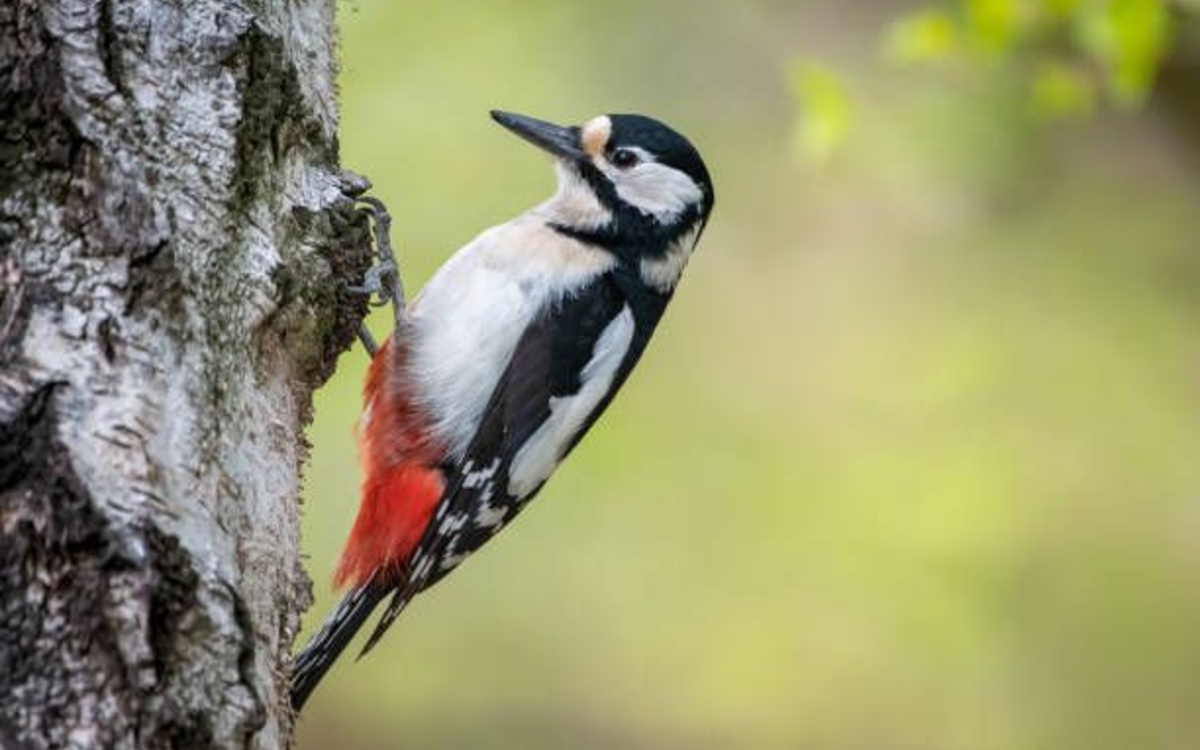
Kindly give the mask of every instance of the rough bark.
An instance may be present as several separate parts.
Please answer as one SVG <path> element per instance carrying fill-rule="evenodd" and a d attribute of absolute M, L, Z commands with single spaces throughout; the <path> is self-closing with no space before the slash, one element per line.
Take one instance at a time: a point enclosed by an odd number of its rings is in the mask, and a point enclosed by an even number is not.
<path fill-rule="evenodd" d="M 312 393 L 350 342 L 365 307 L 341 290 L 368 264 L 366 226 L 345 195 L 337 164 L 332 1 L 326 0 L 6 0 L 0 6 L 0 508 L 0 748 L 273 748 L 287 746 L 290 731 L 283 668 L 309 588 L 298 558 L 298 486 Z"/>

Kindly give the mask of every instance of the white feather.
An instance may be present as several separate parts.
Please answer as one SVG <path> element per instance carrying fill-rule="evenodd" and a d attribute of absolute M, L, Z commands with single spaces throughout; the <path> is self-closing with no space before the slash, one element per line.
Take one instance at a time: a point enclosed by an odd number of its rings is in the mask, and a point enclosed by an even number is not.
<path fill-rule="evenodd" d="M 632 168 L 621 169 L 604 160 L 594 159 L 595 163 L 611 181 L 617 194 L 622 200 L 663 223 L 669 223 L 690 206 L 700 204 L 704 198 L 703 190 L 691 177 L 682 171 L 653 160 L 652 156 L 640 148 L 630 148 L 643 158 L 642 162 Z"/>
<path fill-rule="evenodd" d="M 488 400 L 524 331 L 538 311 L 610 269 L 616 260 L 608 253 L 566 237 L 544 225 L 547 203 L 508 223 L 487 230 L 452 257 L 432 278 L 410 308 L 412 322 L 409 365 L 418 403 L 431 421 L 432 432 L 448 449 L 451 456 L 460 459 L 477 429 Z"/>
<path fill-rule="evenodd" d="M 613 214 L 597 197 L 589 185 L 583 180 L 575 169 L 567 166 L 562 161 L 555 161 L 558 184 L 557 193 L 551 198 L 530 212 L 555 223 L 585 231 L 593 230 L 610 222 Z"/>
<path fill-rule="evenodd" d="M 508 493 L 515 497 L 524 497 L 549 478 L 561 459 L 563 452 L 586 420 L 610 389 L 615 375 L 629 348 L 634 332 L 634 319 L 630 309 L 627 305 L 606 327 L 595 344 L 592 356 L 581 373 L 581 386 L 575 394 L 551 399 L 549 417 L 517 452 L 510 467 Z"/>
<path fill-rule="evenodd" d="M 697 221 L 694 225 L 669 245 L 667 251 L 660 257 L 643 257 L 639 264 L 639 271 L 642 279 L 645 284 L 663 293 L 667 293 L 676 286 L 697 242 L 702 223 Z"/>

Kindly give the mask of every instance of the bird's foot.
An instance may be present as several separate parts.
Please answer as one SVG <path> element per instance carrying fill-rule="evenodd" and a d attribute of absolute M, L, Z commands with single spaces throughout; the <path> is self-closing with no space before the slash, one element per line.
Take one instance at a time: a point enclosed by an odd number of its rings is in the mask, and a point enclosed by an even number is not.
<path fill-rule="evenodd" d="M 348 292 L 374 298 L 368 301 L 374 306 L 382 306 L 396 300 L 395 289 L 397 270 L 395 262 L 390 260 L 378 262 L 369 268 L 364 276 L 362 284 L 345 286 Z"/>
<path fill-rule="evenodd" d="M 359 210 L 369 216 L 377 261 L 366 273 L 360 285 L 348 285 L 346 289 L 352 293 L 367 295 L 370 299 L 370 304 L 374 306 L 392 305 L 395 325 L 398 329 L 407 323 L 406 302 L 398 264 L 395 257 L 390 237 L 391 217 L 383 203 L 375 197 L 360 195 L 355 198 L 362 206 Z M 364 325 L 360 330 L 359 338 L 372 356 L 377 349 L 376 342 Z"/>

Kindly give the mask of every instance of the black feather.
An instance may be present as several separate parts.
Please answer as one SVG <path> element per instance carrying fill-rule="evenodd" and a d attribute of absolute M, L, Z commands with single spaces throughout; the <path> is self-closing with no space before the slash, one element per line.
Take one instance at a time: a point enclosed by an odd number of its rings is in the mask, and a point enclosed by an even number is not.
<path fill-rule="evenodd" d="M 389 588 L 376 582 L 376 577 L 372 577 L 367 583 L 352 590 L 342 599 L 337 608 L 325 621 L 319 631 L 305 646 L 294 660 L 290 680 L 290 697 L 293 711 L 299 711 L 313 690 L 379 603 L 389 592 Z"/>
<path fill-rule="evenodd" d="M 638 359 L 665 306 L 667 297 L 651 294 L 652 299 L 627 293 L 624 275 L 611 272 L 549 307 L 525 331 L 489 402 L 482 421 L 460 467 L 449 473 L 455 478 L 415 554 L 413 569 L 423 575 L 424 580 L 415 582 L 421 589 L 432 586 L 511 521 L 541 488 L 516 498 L 508 493 L 509 473 L 514 456 L 550 415 L 550 400 L 576 394 L 582 386 L 581 373 L 594 354 L 596 343 L 605 329 L 627 305 L 633 310 L 635 325 L 634 337 L 608 391 L 565 449 L 569 452 L 599 416 Z M 468 482 L 469 474 L 482 468 L 493 469 L 487 482 Z M 482 512 L 504 510 L 500 524 L 482 523 Z"/>

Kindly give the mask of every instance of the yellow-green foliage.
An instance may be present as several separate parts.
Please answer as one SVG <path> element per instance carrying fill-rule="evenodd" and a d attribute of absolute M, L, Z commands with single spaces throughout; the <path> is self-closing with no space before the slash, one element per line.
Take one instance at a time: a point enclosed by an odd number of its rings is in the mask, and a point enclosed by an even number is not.
<path fill-rule="evenodd" d="M 918 11 L 893 23 L 887 43 L 895 59 L 902 62 L 941 62 L 969 60 L 1013 65 L 1028 69 L 1029 85 L 1039 106 L 1054 112 L 1076 112 L 1083 88 L 1101 88 L 1116 105 L 1130 105 L 1143 101 L 1171 42 L 1171 3 L 1166 0 L 962 0 L 938 8 Z"/>
<path fill-rule="evenodd" d="M 790 80 L 794 95 L 805 106 L 801 116 L 801 125 L 797 130 L 797 148 L 801 155 L 818 161 L 828 159 L 845 138 L 852 118 L 852 104 L 839 77 L 827 68 L 813 64 L 803 65 L 793 65 Z"/>
<path fill-rule="evenodd" d="M 1020 86 L 1029 111 L 1048 118 L 1090 116 L 1101 101 L 1126 110 L 1142 104 L 1150 93 L 1161 65 L 1171 53 L 1179 19 L 1195 23 L 1200 6 L 1195 0 L 952 0 L 904 12 L 889 24 L 881 39 L 886 58 L 894 65 L 910 70 L 919 68 L 964 71 L 994 78 L 994 85 Z M 820 87 L 792 85 L 802 110 L 797 129 L 802 144 L 820 143 L 801 150 L 804 155 L 824 159 L 843 144 L 854 123 L 849 117 L 840 118 L 837 129 L 830 129 L 828 90 L 838 90 L 837 112 L 850 112 L 848 84 L 832 72 L 825 71 Z"/>

